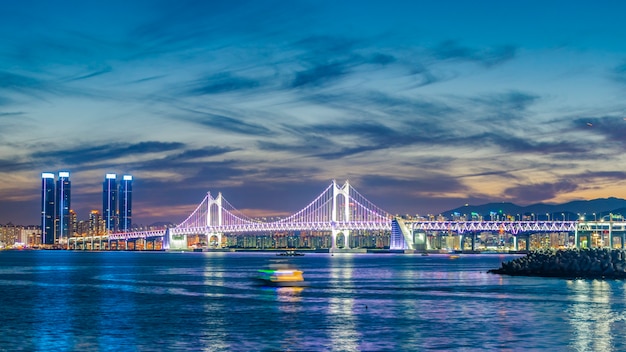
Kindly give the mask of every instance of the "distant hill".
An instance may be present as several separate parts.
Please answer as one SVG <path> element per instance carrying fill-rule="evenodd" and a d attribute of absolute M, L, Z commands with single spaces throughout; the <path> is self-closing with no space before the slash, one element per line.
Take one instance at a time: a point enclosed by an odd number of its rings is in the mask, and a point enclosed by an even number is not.
<path fill-rule="evenodd" d="M 577 219 L 579 215 L 585 215 L 587 220 L 594 220 L 594 214 L 597 220 L 610 214 L 626 216 L 626 199 L 612 197 L 610 198 L 602 198 L 591 200 L 582 200 L 559 204 L 547 204 L 541 203 L 524 206 L 520 206 L 509 202 L 491 203 L 480 205 L 469 205 L 460 207 L 443 212 L 442 215 L 447 216 L 454 213 L 462 215 L 466 213 L 469 218 L 472 212 L 481 215 L 485 219 L 489 219 L 492 212 L 498 214 L 507 214 L 513 216 L 530 216 L 535 213 L 535 218 L 545 220 L 549 215 L 550 219 L 559 219 L 573 220 Z"/>

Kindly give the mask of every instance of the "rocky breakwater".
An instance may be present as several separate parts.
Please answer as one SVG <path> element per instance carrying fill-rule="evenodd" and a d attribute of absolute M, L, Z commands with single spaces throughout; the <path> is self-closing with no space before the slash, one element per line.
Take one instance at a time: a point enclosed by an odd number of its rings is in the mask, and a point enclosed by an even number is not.
<path fill-rule="evenodd" d="M 515 276 L 531 276 L 577 278 L 626 278 L 626 251 L 613 249 L 602 248 L 598 249 L 541 250 L 531 252 L 525 256 L 511 261 L 502 263 L 501 268 L 489 270 L 489 273 L 510 275 Z"/>

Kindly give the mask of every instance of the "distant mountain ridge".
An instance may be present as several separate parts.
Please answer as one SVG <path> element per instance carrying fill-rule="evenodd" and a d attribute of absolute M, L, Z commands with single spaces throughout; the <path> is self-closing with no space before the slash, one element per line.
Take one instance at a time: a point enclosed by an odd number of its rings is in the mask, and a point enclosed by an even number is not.
<path fill-rule="evenodd" d="M 550 219 L 555 219 L 560 220 L 565 216 L 565 220 L 576 220 L 579 215 L 585 215 L 587 220 L 594 220 L 594 214 L 598 221 L 604 216 L 611 214 L 618 214 L 626 216 L 626 199 L 612 197 L 608 198 L 601 198 L 590 200 L 581 200 L 573 201 L 561 204 L 547 204 L 541 203 L 524 206 L 520 206 L 509 202 L 493 203 L 489 203 L 481 205 L 466 205 L 440 213 L 446 217 L 456 213 L 461 215 L 466 214 L 470 217 L 472 212 L 482 215 L 485 219 L 489 218 L 492 212 L 516 216 L 519 214 L 520 216 L 533 214 L 540 219 L 545 220 L 550 214 Z"/>

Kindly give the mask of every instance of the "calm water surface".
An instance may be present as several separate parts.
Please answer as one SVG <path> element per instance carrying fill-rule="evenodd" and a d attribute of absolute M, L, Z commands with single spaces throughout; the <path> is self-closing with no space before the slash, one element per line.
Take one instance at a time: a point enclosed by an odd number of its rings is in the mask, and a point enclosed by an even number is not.
<path fill-rule="evenodd" d="M 453 260 L 444 255 L 348 254 L 308 254 L 302 257 L 281 258 L 269 253 L 152 253 L 130 252 L 0 251 L 0 350 L 109 351 L 276 351 L 356 351 L 497 350 L 626 351 L 625 330 L 626 285 L 624 281 L 576 280 L 497 276 L 485 272 L 515 257 L 492 255 L 465 255 Z M 253 280 L 256 271 L 279 261 L 303 270 L 308 286 L 276 288 L 260 286 Z"/>

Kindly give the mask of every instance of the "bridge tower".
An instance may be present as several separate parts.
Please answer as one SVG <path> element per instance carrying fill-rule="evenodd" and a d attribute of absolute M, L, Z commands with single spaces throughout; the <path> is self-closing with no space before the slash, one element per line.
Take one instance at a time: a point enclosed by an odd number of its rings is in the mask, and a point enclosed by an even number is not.
<path fill-rule="evenodd" d="M 207 217 L 206 224 L 208 228 L 215 226 L 221 227 L 223 224 L 223 219 L 222 212 L 223 208 L 222 201 L 223 197 L 221 192 L 219 192 L 217 198 L 212 198 L 209 191 L 208 195 L 207 206 Z M 216 232 L 206 232 L 205 234 L 207 237 L 207 244 L 209 244 L 211 239 L 213 236 L 217 237 L 217 247 L 222 247 L 222 238 L 223 234 Z M 217 207 L 217 219 L 213 218 L 211 208 L 215 204 Z"/>
<path fill-rule="evenodd" d="M 338 226 L 338 220 L 344 223 L 350 222 L 350 210 L 349 206 L 350 202 L 350 186 L 348 180 L 343 186 L 339 187 L 334 179 L 333 181 L 333 189 L 332 212 L 331 214 L 332 228 L 331 236 L 332 240 L 331 251 L 337 249 L 336 241 L 338 233 L 343 233 L 344 237 L 344 249 L 349 249 L 349 230 Z M 339 196 L 344 196 L 343 215 L 342 219 L 339 219 L 338 204 L 337 200 Z"/>

